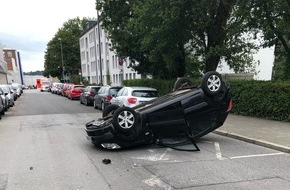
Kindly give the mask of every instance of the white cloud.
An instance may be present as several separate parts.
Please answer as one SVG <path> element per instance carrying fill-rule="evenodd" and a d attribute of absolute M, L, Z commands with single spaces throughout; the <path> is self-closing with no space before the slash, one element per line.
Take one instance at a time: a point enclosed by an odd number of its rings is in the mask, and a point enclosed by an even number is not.
<path fill-rule="evenodd" d="M 6 47 L 18 50 L 20 53 L 23 70 L 24 72 L 39 70 L 44 70 L 44 53 L 46 48 L 46 44 L 51 40 L 58 30 L 58 29 L 62 27 L 63 23 L 71 19 L 78 17 L 82 18 L 84 17 L 95 18 L 97 13 L 95 9 L 95 4 L 96 0 L 24 0 L 9 0 L 5 1 L 1 1 L 0 4 L 1 9 L 0 14 L 0 43 Z"/>

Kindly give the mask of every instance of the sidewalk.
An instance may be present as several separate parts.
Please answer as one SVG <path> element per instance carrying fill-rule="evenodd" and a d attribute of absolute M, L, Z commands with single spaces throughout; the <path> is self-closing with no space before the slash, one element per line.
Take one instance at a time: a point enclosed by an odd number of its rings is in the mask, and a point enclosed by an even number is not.
<path fill-rule="evenodd" d="M 290 122 L 282 122 L 276 121 L 257 118 L 241 116 L 232 114 L 229 115 L 225 122 L 223 126 L 214 131 L 214 133 L 234 138 L 255 144 L 270 148 L 284 152 L 290 153 Z"/>

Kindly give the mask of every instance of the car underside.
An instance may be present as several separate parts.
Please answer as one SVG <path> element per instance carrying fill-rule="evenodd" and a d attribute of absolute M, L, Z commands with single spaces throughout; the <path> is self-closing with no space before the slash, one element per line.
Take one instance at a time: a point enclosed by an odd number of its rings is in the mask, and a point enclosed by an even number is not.
<path fill-rule="evenodd" d="M 176 81 L 173 92 L 132 108 L 126 107 L 119 107 L 116 105 L 109 105 L 103 112 L 103 117 L 87 123 L 85 129 L 87 133 L 87 138 L 97 147 L 109 149 L 125 148 L 145 144 L 156 144 L 167 145 L 164 143 L 166 139 L 185 139 L 191 142 L 198 148 L 194 142 L 198 139 L 223 125 L 232 106 L 230 85 L 224 81 L 219 73 L 212 71 L 204 75 L 200 87 L 194 87 L 189 79 L 181 78 Z"/>

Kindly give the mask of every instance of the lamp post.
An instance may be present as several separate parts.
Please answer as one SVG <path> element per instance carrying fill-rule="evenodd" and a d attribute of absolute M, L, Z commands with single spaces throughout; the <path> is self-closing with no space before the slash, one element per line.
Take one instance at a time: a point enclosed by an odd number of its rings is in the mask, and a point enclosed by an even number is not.
<path fill-rule="evenodd" d="M 63 57 L 63 53 L 62 40 L 61 38 L 58 38 L 59 42 L 60 40 L 61 53 L 62 67 L 62 79 L 64 83 L 64 66 Z"/>
<path fill-rule="evenodd" d="M 100 34 L 101 30 L 100 27 L 99 12 L 97 8 L 97 21 L 98 33 L 99 49 L 99 54 L 100 70 L 100 77 L 101 75 L 100 80 L 101 85 L 103 85 L 103 79 L 102 68 L 103 70 L 102 66 L 102 62 L 101 49 L 102 48 L 101 45 L 101 39 Z M 96 60 L 96 67 L 97 65 L 97 58 Z M 98 2 L 98 0 L 97 0 L 97 4 Z"/>

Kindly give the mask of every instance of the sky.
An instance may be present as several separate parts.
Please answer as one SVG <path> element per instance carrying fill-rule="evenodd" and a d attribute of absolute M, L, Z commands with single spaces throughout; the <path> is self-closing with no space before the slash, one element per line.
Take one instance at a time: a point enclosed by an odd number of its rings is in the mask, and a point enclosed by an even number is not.
<path fill-rule="evenodd" d="M 7 48 L 15 49 L 20 52 L 22 67 L 23 71 L 27 72 L 39 70 L 44 70 L 44 56 L 47 44 L 54 36 L 67 20 L 78 17 L 97 18 L 97 12 L 95 8 L 95 4 L 96 0 L 2 0 L 0 4 L 1 9 L 0 14 L 0 44 Z M 267 48 L 260 51 L 254 56 L 256 60 L 260 60 L 260 64 L 257 68 L 258 74 L 254 78 L 261 80 L 270 80 L 271 78 L 272 68 L 274 59 L 273 48 Z M 231 72 L 225 67 L 219 72 Z"/>
<path fill-rule="evenodd" d="M 22 67 L 24 72 L 44 70 L 44 56 L 47 44 L 54 36 L 57 32 L 59 28 L 61 28 L 66 21 L 78 17 L 97 18 L 97 12 L 95 8 L 95 4 L 96 0 L 5 0 L 1 0 L 0 5 L 1 9 L 0 14 L 0 43 L 6 48 L 11 48 L 20 52 Z"/>

